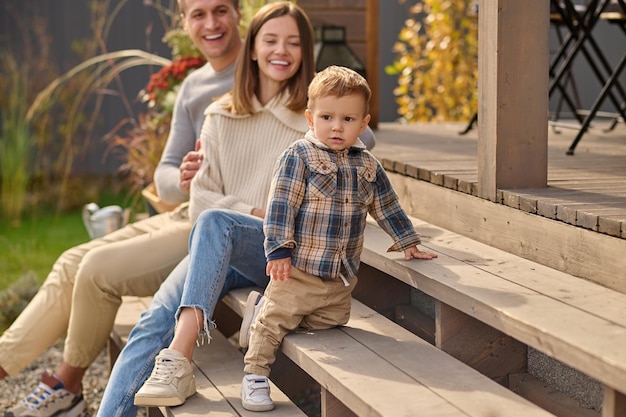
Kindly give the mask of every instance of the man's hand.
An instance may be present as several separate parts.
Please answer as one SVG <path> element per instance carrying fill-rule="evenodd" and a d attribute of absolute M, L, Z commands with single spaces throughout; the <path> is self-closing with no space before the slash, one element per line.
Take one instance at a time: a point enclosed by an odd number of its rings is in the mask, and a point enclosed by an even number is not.
<path fill-rule="evenodd" d="M 266 275 L 270 276 L 271 280 L 276 280 L 281 281 L 288 280 L 290 276 L 291 262 L 291 257 L 286 258 L 268 261 L 266 269 Z"/>
<path fill-rule="evenodd" d="M 202 153 L 200 151 L 200 142 L 199 138 L 196 142 L 195 150 L 188 153 L 184 157 L 180 166 L 180 185 L 182 189 L 188 192 L 190 191 L 190 187 L 191 181 L 199 169 L 200 168 L 203 157 Z"/>

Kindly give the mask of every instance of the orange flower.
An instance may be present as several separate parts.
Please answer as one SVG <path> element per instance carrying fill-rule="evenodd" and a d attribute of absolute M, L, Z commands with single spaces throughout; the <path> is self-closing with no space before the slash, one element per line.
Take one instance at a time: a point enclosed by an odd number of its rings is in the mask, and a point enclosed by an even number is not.
<path fill-rule="evenodd" d="M 174 90 L 184 79 L 189 73 L 205 64 L 206 59 L 197 57 L 184 57 L 174 61 L 169 65 L 164 67 L 158 72 L 152 75 L 149 83 L 145 90 L 143 97 L 143 102 L 148 102 L 149 107 L 163 106 L 163 101 L 168 93 Z"/>

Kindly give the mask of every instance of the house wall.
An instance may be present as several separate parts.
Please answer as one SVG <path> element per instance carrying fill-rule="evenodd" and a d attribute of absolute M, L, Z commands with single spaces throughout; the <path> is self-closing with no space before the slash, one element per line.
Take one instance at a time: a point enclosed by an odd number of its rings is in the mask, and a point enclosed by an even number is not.
<path fill-rule="evenodd" d="M 30 80 L 31 90 L 40 91 L 55 78 L 84 61 L 74 49 L 81 40 L 94 39 L 90 18 L 89 2 L 70 0 L 41 1 L 37 0 L 2 0 L 0 4 L 0 54 L 11 51 L 18 57 L 32 56 L 34 60 L 43 55 L 38 49 L 48 48 L 50 59 L 46 67 L 49 72 Z M 150 74 L 158 71 L 160 67 L 141 67 L 125 71 L 120 77 L 122 84 L 112 83 L 109 91 L 101 91 L 103 104 L 91 137 L 73 138 L 77 146 L 73 171 L 78 174 L 107 174 L 115 172 L 120 164 L 119 156 L 109 151 L 109 145 L 102 137 L 117 125 L 121 120 L 130 116 L 121 99 L 125 95 L 134 115 L 146 108 L 138 99 L 138 92 L 148 84 Z M 161 41 L 164 31 L 155 9 L 139 1 L 127 1 L 113 21 L 106 43 L 107 50 L 140 49 L 170 58 L 169 48 Z M 60 150 L 61 137 L 57 134 L 59 139 L 49 147 L 49 158 L 52 162 L 59 158 L 54 155 Z M 35 28 L 47 34 L 41 37 Z M 90 108 L 84 110 L 89 115 Z M 34 95 L 28 99 L 34 101 Z M 51 117 L 60 117 L 55 114 Z"/>
<path fill-rule="evenodd" d="M 89 18 L 88 2 L 77 2 L 73 0 L 58 0 L 47 2 L 32 0 L 10 0 L 0 2 L 0 50 L 12 49 L 18 51 L 22 48 L 23 30 L 29 24 L 41 24 L 34 16 L 44 17 L 50 34 L 49 46 L 53 51 L 55 62 L 50 62 L 50 68 L 59 74 L 68 70 L 81 61 L 72 50 L 72 43 L 77 39 L 92 38 Z M 397 83 L 396 78 L 385 73 L 385 67 L 395 60 L 393 48 L 410 7 L 417 0 L 408 0 L 402 5 L 399 0 L 378 0 L 378 9 L 374 11 L 379 22 L 378 39 L 378 71 L 377 75 L 379 122 L 390 122 L 398 118 L 393 92 Z M 136 48 L 155 52 L 163 56 L 169 56 L 169 49 L 162 43 L 163 29 L 153 8 L 146 6 L 141 2 L 130 1 L 126 3 L 114 22 L 107 44 L 109 51 Z M 367 36 L 365 24 L 367 13 L 367 0 L 298 0 L 298 4 L 306 10 L 314 26 L 329 25 L 345 26 L 348 45 L 363 63 L 367 63 Z M 118 157 L 106 153 L 106 148 L 99 139 L 127 114 L 117 97 L 109 95 L 94 136 L 94 146 L 78 164 L 75 169 L 91 173 L 112 172 L 118 167 Z M 605 53 L 611 65 L 615 65 L 623 52 L 625 38 L 618 28 L 601 21 L 592 34 Z M 601 87 L 581 54 L 574 67 L 573 73 L 583 108 L 590 108 Z M 134 97 L 147 84 L 150 74 L 159 68 L 144 68 L 124 73 L 124 93 L 129 97 L 136 111 L 140 111 L 142 105 Z M 550 49 L 553 54 L 559 44 L 553 27 L 550 33 Z M 551 98 L 551 110 L 555 109 L 558 103 L 558 94 Z M 606 111 L 612 111 L 612 104 L 607 100 L 602 109 Z M 626 70 L 620 78 L 622 85 L 626 85 Z M 15 10 L 23 17 L 22 22 L 14 16 Z"/>

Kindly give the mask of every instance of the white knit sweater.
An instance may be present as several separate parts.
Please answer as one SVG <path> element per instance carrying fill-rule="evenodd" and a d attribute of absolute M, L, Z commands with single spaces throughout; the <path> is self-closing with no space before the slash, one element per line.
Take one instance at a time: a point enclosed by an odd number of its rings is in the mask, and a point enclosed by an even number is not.
<path fill-rule="evenodd" d="M 230 99 L 226 97 L 211 104 L 205 112 L 206 117 L 201 134 L 201 149 L 204 154 L 202 166 L 193 179 L 191 184 L 189 214 L 193 223 L 202 211 L 208 208 L 226 208 L 249 214 L 253 208 L 265 208 L 273 170 L 279 156 L 292 142 L 303 137 L 308 128 L 303 112 L 295 113 L 284 107 L 285 97 L 276 97 L 264 107 L 254 98 L 255 113 L 251 115 L 234 115 L 224 110 L 223 105 Z"/>

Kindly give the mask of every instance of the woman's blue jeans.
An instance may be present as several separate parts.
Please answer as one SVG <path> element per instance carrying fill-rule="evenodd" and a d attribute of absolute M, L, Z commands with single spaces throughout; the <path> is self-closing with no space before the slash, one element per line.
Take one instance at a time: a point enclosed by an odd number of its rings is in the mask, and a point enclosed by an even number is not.
<path fill-rule="evenodd" d="M 264 237 L 260 218 L 231 211 L 219 210 L 207 210 L 200 215 L 191 233 L 188 256 L 182 260 L 163 283 L 155 295 L 149 309 L 144 312 L 130 334 L 128 342 L 115 362 L 98 413 L 102 417 L 135 417 L 138 409 L 133 403 L 135 394 L 151 373 L 156 355 L 164 348 L 168 347 L 173 337 L 177 311 L 181 305 L 202 307 L 208 322 L 219 299 L 232 289 L 253 286 L 266 287 L 269 279 L 265 274 Z"/>

